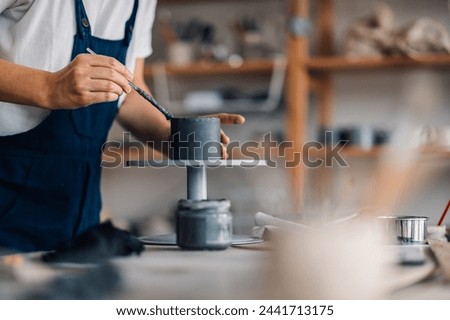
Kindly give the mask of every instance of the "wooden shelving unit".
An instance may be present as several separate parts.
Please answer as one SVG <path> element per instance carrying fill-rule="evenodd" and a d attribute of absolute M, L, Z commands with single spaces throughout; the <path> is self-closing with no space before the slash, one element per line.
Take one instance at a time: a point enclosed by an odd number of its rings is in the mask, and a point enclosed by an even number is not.
<path fill-rule="evenodd" d="M 340 153 L 344 158 L 375 158 L 381 156 L 386 150 L 386 148 L 381 146 L 377 146 L 370 149 L 366 149 L 355 147 L 344 147 Z M 438 146 L 433 147 L 427 147 L 419 148 L 418 152 L 420 153 L 420 156 L 428 157 L 443 158 L 450 158 L 450 149 L 445 149 Z M 326 154 L 325 150 L 321 150 L 316 152 L 312 152 L 311 155 L 318 158 L 325 158 Z"/>
<path fill-rule="evenodd" d="M 335 14 L 335 0 L 317 0 L 317 13 L 315 17 L 310 17 L 310 0 L 289 0 L 289 10 L 287 19 L 299 21 L 311 26 L 318 39 L 318 56 L 309 56 L 309 49 L 308 32 L 301 33 L 289 32 L 287 48 L 288 54 L 288 75 L 286 89 L 287 113 L 287 139 L 294 142 L 292 153 L 301 153 L 303 144 L 306 138 L 306 121 L 308 117 L 309 91 L 314 90 L 318 100 L 318 127 L 330 127 L 333 122 L 333 99 L 334 93 L 333 76 L 336 72 L 349 71 L 356 72 L 396 68 L 450 68 L 450 55 L 429 55 L 411 58 L 402 56 L 395 57 L 353 58 L 334 55 L 333 41 Z M 299 166 L 295 168 L 291 168 L 292 188 L 299 212 L 301 212 L 304 204 L 305 169 Z M 342 156 L 364 158 L 382 155 L 383 149 L 378 147 L 368 150 L 352 147 L 348 147 L 342 150 Z M 421 153 L 426 156 L 450 158 L 450 151 L 437 147 L 424 148 Z M 324 152 L 318 152 L 316 156 L 324 156 Z"/>

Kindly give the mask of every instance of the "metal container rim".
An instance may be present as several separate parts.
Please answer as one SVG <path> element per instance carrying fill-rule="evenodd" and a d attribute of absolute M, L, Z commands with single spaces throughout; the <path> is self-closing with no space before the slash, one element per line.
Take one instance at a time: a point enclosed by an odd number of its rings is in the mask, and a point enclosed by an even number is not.
<path fill-rule="evenodd" d="M 429 217 L 423 216 L 379 216 L 376 218 L 380 219 L 384 219 L 401 220 L 405 220 L 412 221 L 414 220 L 425 221 L 429 220 Z"/>

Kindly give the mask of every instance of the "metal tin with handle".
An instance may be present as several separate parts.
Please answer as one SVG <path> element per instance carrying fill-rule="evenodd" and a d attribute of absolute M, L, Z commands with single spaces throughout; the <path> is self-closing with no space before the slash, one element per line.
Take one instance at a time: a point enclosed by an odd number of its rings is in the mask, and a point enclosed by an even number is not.
<path fill-rule="evenodd" d="M 388 242 L 394 243 L 411 244 L 421 244 L 426 243 L 427 237 L 427 223 L 429 218 L 424 216 L 379 216 L 378 218 L 382 231 L 388 235 Z"/>

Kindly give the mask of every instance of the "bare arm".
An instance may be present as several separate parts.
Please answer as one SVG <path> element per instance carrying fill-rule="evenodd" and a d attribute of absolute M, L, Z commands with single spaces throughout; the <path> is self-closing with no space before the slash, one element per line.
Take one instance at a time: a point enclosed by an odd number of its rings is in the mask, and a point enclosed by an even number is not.
<path fill-rule="evenodd" d="M 49 88 L 47 84 L 47 79 L 50 75 L 50 73 L 45 71 L 35 69 L 15 64 L 5 60 L 0 60 L 0 70 L 2 70 L 2 75 L 0 78 L 0 101 L 36 106 L 41 107 L 45 107 L 49 105 L 51 101 L 48 101 L 49 93 Z"/>
<path fill-rule="evenodd" d="M 94 56 L 86 54 L 80 54 L 68 66 L 56 72 L 50 72 L 31 68 L 0 59 L 0 69 L 2 73 L 0 80 L 0 101 L 15 103 L 50 109 L 73 109 L 100 102 L 117 100 L 122 93 L 131 91 L 127 81 L 131 76 L 127 69 L 115 59 L 104 56 Z"/>

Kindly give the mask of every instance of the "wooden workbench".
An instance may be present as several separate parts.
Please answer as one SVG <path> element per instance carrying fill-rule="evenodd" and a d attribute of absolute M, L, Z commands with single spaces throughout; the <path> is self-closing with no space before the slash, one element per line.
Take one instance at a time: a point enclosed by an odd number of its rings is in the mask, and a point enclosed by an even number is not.
<path fill-rule="evenodd" d="M 223 251 L 184 251 L 174 247 L 149 247 L 139 256 L 116 258 L 112 262 L 120 277 L 113 293 L 98 298 L 133 300 L 185 300 L 196 299 L 200 300 L 245 299 L 249 300 L 287 298 L 276 291 L 281 289 L 274 284 L 279 280 L 271 262 L 274 256 L 269 243 L 237 247 L 233 247 Z M 49 283 L 55 279 L 73 276 L 95 266 L 84 267 L 73 265 L 46 265 L 38 260 L 39 254 L 29 254 L 22 256 L 15 256 L 11 264 L 11 258 L 3 257 L 0 272 L 0 299 L 20 299 L 30 297 L 29 293 L 40 288 L 47 288 Z M 430 263 L 420 266 L 399 266 L 401 273 L 412 283 L 381 298 L 394 299 L 450 299 L 450 284 L 437 275 L 429 276 L 432 267 Z M 429 275 L 421 281 L 424 275 Z M 355 295 L 354 299 L 360 299 Z"/>

